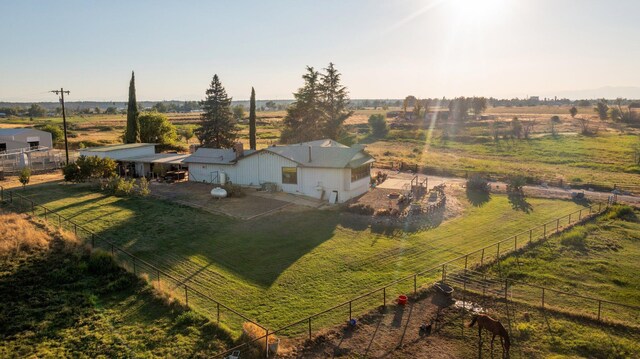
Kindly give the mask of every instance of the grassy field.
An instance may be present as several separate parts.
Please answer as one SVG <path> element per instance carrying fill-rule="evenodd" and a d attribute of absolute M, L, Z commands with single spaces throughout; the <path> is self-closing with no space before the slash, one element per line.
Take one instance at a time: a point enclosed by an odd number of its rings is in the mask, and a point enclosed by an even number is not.
<path fill-rule="evenodd" d="M 397 278 L 439 263 L 577 209 L 579 205 L 569 201 L 530 199 L 533 211 L 527 213 L 513 210 L 505 196 L 496 195 L 481 207 L 466 206 L 465 214 L 427 230 L 413 233 L 370 224 L 347 213 L 311 210 L 283 212 L 249 221 L 242 221 L 216 216 L 197 209 L 179 206 L 169 202 L 151 199 L 111 197 L 82 186 L 59 185 L 28 188 L 24 193 L 34 199 L 119 243 L 134 253 L 182 277 L 188 278 L 191 285 L 256 318 L 263 324 L 277 327 L 301 318 Z"/>
<path fill-rule="evenodd" d="M 490 273 L 534 284 L 548 286 L 568 292 L 594 297 L 640 307 L 640 279 L 637 274 L 640 270 L 640 219 L 640 210 L 634 210 L 629 207 L 614 207 L 610 212 L 560 235 L 554 237 L 517 257 L 511 257 L 490 268 Z M 616 308 L 607 306 L 609 315 Z M 583 301 L 583 305 L 592 304 Z"/>
<path fill-rule="evenodd" d="M 482 172 L 492 174 L 498 177 L 516 173 L 558 185 L 561 179 L 564 184 L 610 188 L 617 187 L 640 193 L 640 182 L 638 178 L 640 166 L 633 164 L 633 146 L 638 143 L 638 135 L 622 135 L 604 134 L 596 137 L 576 136 L 546 136 L 527 140 L 494 142 L 489 140 L 475 143 L 467 141 L 450 140 L 445 143 L 438 138 L 430 141 L 425 141 L 426 135 L 414 140 L 376 141 L 366 147 L 377 159 L 415 163 L 446 173 L 461 175 L 467 173 Z"/>
<path fill-rule="evenodd" d="M 39 224 L 35 225 L 19 215 L 0 213 L 0 323 L 0 357 L 7 358 L 31 357 L 46 358 L 74 357 L 79 358 L 112 357 L 140 357 L 155 358 L 178 357 L 207 357 L 233 344 L 230 337 L 202 316 L 170 302 L 160 296 L 145 283 L 116 266 L 108 255 L 96 253 L 91 255 L 70 235 L 62 235 Z"/>

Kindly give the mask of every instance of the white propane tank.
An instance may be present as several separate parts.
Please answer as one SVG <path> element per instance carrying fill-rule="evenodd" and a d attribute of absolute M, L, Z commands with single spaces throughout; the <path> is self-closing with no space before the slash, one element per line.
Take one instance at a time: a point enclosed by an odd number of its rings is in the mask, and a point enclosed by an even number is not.
<path fill-rule="evenodd" d="M 221 185 L 225 185 L 226 184 L 227 176 L 225 172 L 220 172 L 219 175 L 220 183 Z"/>
<path fill-rule="evenodd" d="M 224 198 L 227 196 L 227 192 L 225 189 L 221 188 L 218 187 L 211 190 L 211 195 L 215 198 Z"/>

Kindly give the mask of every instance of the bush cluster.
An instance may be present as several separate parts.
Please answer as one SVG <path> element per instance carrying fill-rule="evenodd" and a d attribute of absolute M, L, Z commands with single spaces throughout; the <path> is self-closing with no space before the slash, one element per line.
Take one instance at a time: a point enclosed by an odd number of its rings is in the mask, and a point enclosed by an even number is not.
<path fill-rule="evenodd" d="M 369 216 L 374 214 L 374 208 L 366 204 L 360 203 L 353 203 L 355 204 L 350 204 L 347 208 L 348 211 L 356 214 L 365 215 L 369 215 Z"/>
<path fill-rule="evenodd" d="M 140 196 L 144 197 L 150 195 L 149 181 L 143 177 L 136 181 L 136 179 L 127 179 L 117 176 L 113 176 L 101 185 L 102 190 L 109 192 L 114 195 L 122 197 L 136 196 Z"/>
<path fill-rule="evenodd" d="M 470 190 L 486 192 L 489 192 L 490 189 L 489 184 L 487 179 L 479 175 L 473 175 L 468 178 L 466 186 Z"/>
<path fill-rule="evenodd" d="M 89 179 L 98 178 L 108 178 L 115 175 L 116 165 L 115 161 L 109 158 L 99 158 L 96 156 L 80 156 L 76 161 L 68 164 L 63 167 L 63 173 L 66 182 L 84 182 Z"/>

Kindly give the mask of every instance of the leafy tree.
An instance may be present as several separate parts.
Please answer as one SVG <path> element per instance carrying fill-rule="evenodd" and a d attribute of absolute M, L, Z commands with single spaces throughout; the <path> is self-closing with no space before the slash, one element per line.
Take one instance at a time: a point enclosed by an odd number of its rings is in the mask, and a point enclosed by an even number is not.
<path fill-rule="evenodd" d="M 268 101 L 265 103 L 265 107 L 270 110 L 277 109 L 277 104 L 273 101 Z"/>
<path fill-rule="evenodd" d="M 194 137 L 194 133 L 192 129 L 190 128 L 186 128 L 179 131 L 179 135 L 186 139 L 187 144 L 189 143 L 190 139 Z"/>
<path fill-rule="evenodd" d="M 127 123 L 124 136 L 124 143 L 135 143 L 140 142 L 140 128 L 138 118 L 139 113 L 138 110 L 138 105 L 136 99 L 135 82 L 135 78 L 133 70 L 132 74 L 129 87 L 129 93 L 127 111 Z"/>
<path fill-rule="evenodd" d="M 388 129 L 385 117 L 381 114 L 374 114 L 369 117 L 368 122 L 372 135 L 377 138 L 383 138 L 388 134 Z"/>
<path fill-rule="evenodd" d="M 471 106 L 474 113 L 477 116 L 481 115 L 487 108 L 487 103 L 488 105 L 487 99 L 484 97 L 473 97 L 471 101 Z"/>
<path fill-rule="evenodd" d="M 115 171 L 117 166 L 116 162 L 109 158 L 99 158 L 96 156 L 86 157 L 88 156 L 81 156 L 74 162 L 72 162 L 63 167 L 63 173 L 66 182 L 84 182 L 88 179 L 93 178 L 109 178 L 115 175 Z"/>
<path fill-rule="evenodd" d="M 242 121 L 244 119 L 245 115 L 244 107 L 241 105 L 237 105 L 232 108 L 233 116 L 233 117 L 236 122 Z"/>
<path fill-rule="evenodd" d="M 175 127 L 168 119 L 166 115 L 155 112 L 147 112 L 140 115 L 138 119 L 140 128 L 140 141 L 146 143 L 171 144 L 177 140 L 177 132 Z"/>
<path fill-rule="evenodd" d="M 23 185 L 23 190 L 30 181 L 31 173 L 31 170 L 27 167 L 25 167 L 21 170 L 19 178 L 19 182 Z"/>
<path fill-rule="evenodd" d="M 574 106 L 570 108 L 569 112 L 572 118 L 575 118 L 576 114 L 577 116 L 578 110 L 578 109 Z"/>
<path fill-rule="evenodd" d="M 41 128 L 40 129 L 40 130 L 51 133 L 52 137 L 52 141 L 54 144 L 58 144 L 62 142 L 64 138 L 64 134 L 62 129 L 59 126 L 51 124 L 48 124 Z"/>
<path fill-rule="evenodd" d="M 166 104 L 162 102 L 158 102 L 152 106 L 152 110 L 154 110 L 161 113 L 165 113 L 169 110 L 167 105 Z"/>
<path fill-rule="evenodd" d="M 514 117 L 511 122 L 512 133 L 514 137 L 518 138 L 518 139 L 522 138 L 523 126 L 521 122 L 518 118 L 519 117 Z"/>
<path fill-rule="evenodd" d="M 210 87 L 206 92 L 206 99 L 201 102 L 204 112 L 202 115 L 202 122 L 201 126 L 197 131 L 197 135 L 201 143 L 204 147 L 223 148 L 231 148 L 237 137 L 237 129 L 233 120 L 231 109 L 231 99 L 227 94 L 219 79 L 217 74 L 213 76 Z"/>
<path fill-rule="evenodd" d="M 96 114 L 100 114 L 101 112 L 100 108 L 99 107 L 95 107 L 94 109 L 94 113 Z"/>
<path fill-rule="evenodd" d="M 44 108 L 38 104 L 32 104 L 27 111 L 28 116 L 31 117 L 44 117 L 46 114 L 46 109 Z"/>
<path fill-rule="evenodd" d="M 321 108 L 319 73 L 312 67 L 307 66 L 307 71 L 303 76 L 304 84 L 294 95 L 295 100 L 289 107 L 283 122 L 284 127 L 281 134 L 281 140 L 286 143 L 303 142 L 317 139 L 322 137 L 322 122 L 324 114 Z"/>
<path fill-rule="evenodd" d="M 449 109 L 451 118 L 455 121 L 460 123 L 464 123 L 468 119 L 468 115 L 471 99 L 463 97 L 452 99 L 449 103 Z"/>
<path fill-rule="evenodd" d="M 256 143 L 256 106 L 255 91 L 252 86 L 250 98 L 249 115 L 249 135 L 250 149 L 255 150 L 257 146 Z"/>
<path fill-rule="evenodd" d="M 591 106 L 591 101 L 583 99 L 578 101 L 578 106 L 581 107 L 587 107 Z"/>
<path fill-rule="evenodd" d="M 112 106 L 108 107 L 107 108 L 104 112 L 106 114 L 112 115 L 117 114 L 117 108 Z"/>
<path fill-rule="evenodd" d="M 605 100 L 604 99 L 599 101 L 594 109 L 594 110 L 598 115 L 600 119 L 604 121 L 608 118 L 608 113 L 609 107 Z"/>
<path fill-rule="evenodd" d="M 329 63 L 328 67 L 325 69 L 325 73 L 321 75 L 321 81 L 320 85 L 321 95 L 321 107 L 326 117 L 324 120 L 323 137 L 333 139 L 337 139 L 342 128 L 344 121 L 352 115 L 353 111 L 347 109 L 349 105 L 349 100 L 347 88 L 340 83 L 341 75 L 335 67 L 333 63 Z"/>
<path fill-rule="evenodd" d="M 418 99 L 415 103 L 415 105 L 413 111 L 415 118 L 417 119 L 421 117 L 422 107 L 422 102 L 419 100 Z"/>

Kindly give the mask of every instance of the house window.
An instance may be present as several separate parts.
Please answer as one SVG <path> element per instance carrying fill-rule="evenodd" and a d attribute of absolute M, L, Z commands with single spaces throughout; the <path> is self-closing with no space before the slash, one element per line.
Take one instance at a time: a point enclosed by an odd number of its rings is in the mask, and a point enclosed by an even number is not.
<path fill-rule="evenodd" d="M 282 167 L 282 183 L 285 184 L 297 184 L 297 168 L 295 167 Z"/>
<path fill-rule="evenodd" d="M 370 173 L 370 168 L 369 164 L 368 164 L 357 167 L 351 169 L 351 182 L 354 182 L 363 178 L 369 177 Z"/>
<path fill-rule="evenodd" d="M 7 150 L 7 146 L 6 143 L 0 143 L 0 152 L 5 152 Z"/>

